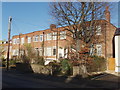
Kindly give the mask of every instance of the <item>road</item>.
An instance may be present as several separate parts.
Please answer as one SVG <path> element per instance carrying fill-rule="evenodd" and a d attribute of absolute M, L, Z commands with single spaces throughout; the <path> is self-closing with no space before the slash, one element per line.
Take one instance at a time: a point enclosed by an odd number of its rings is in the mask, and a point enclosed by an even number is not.
<path fill-rule="evenodd" d="M 18 73 L 10 73 L 6 71 L 3 70 L 2 79 L 2 88 L 118 88 L 118 77 L 111 75 L 108 74 L 99 78 L 98 78 L 95 80 L 82 80 L 84 81 L 80 80 L 75 80 L 75 79 L 72 81 L 71 82 L 75 81 L 74 82 L 74 85 L 73 83 L 69 83 L 62 82 L 62 83 L 57 80 L 56 81 L 52 80 L 54 81 L 50 80 L 52 81 L 46 79 L 38 78 L 34 78 L 30 76 L 24 75 L 26 74 Z"/>
<path fill-rule="evenodd" d="M 62 83 L 51 81 L 47 80 L 49 81 L 45 80 L 36 78 L 28 77 L 30 76 L 27 77 L 26 75 L 18 73 L 10 73 L 6 71 L 3 70 L 2 77 L 2 86 L 3 90 L 5 88 L 76 88 L 77 86 L 77 88 L 81 86 L 75 85 L 74 85 Z"/>

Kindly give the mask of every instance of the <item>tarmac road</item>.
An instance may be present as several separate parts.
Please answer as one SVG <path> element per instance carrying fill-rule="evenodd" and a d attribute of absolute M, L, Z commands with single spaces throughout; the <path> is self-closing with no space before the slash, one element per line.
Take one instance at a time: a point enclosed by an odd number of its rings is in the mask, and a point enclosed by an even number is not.
<path fill-rule="evenodd" d="M 107 74 L 101 77 L 97 78 L 96 78 L 93 80 L 80 80 L 73 78 L 72 79 L 69 83 L 62 82 L 63 77 L 58 79 L 58 76 L 57 78 L 55 77 L 44 77 L 34 76 L 34 78 L 32 74 L 26 74 L 15 72 L 14 73 L 5 71 L 6 70 L 3 70 L 2 79 L 2 86 L 3 90 L 5 88 L 115 88 L 115 90 L 118 90 L 120 81 L 119 82 L 120 77 L 115 76 L 110 74 Z M 59 79 L 60 79 L 61 79 L 60 81 Z"/>

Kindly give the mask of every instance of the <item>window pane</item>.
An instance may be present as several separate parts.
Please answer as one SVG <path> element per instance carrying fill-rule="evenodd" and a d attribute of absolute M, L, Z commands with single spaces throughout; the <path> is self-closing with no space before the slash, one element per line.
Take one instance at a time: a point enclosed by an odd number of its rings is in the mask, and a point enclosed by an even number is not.
<path fill-rule="evenodd" d="M 57 38 L 57 32 L 53 32 L 53 40 L 56 40 Z"/>
<path fill-rule="evenodd" d="M 101 56 L 102 54 L 102 45 L 96 45 L 97 53 L 98 56 Z"/>
<path fill-rule="evenodd" d="M 24 42 L 24 38 L 21 38 L 21 44 L 25 43 Z"/>
<path fill-rule="evenodd" d="M 40 41 L 43 41 L 43 35 L 40 35 Z"/>
<path fill-rule="evenodd" d="M 28 43 L 31 43 L 31 37 L 28 37 Z"/>
<path fill-rule="evenodd" d="M 66 39 L 66 31 L 61 31 L 60 34 L 60 39 Z"/>
<path fill-rule="evenodd" d="M 101 35 L 101 26 L 97 26 L 96 33 L 96 35 Z"/>
<path fill-rule="evenodd" d="M 56 55 L 56 49 L 54 47 L 53 51 L 53 55 Z"/>
<path fill-rule="evenodd" d="M 53 34 L 49 33 L 47 35 L 47 40 L 52 40 L 52 35 Z"/>

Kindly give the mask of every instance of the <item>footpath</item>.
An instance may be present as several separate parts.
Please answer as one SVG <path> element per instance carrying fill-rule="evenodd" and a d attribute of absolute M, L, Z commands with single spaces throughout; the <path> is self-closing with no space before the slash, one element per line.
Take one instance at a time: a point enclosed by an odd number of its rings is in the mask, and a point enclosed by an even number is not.
<path fill-rule="evenodd" d="M 104 78 L 106 79 L 107 77 L 111 78 L 115 78 L 115 76 L 111 76 L 106 74 L 105 76 L 104 74 L 101 81 L 99 77 L 99 80 L 97 80 L 93 79 L 93 80 L 89 78 L 84 79 L 79 76 L 74 77 L 72 76 L 55 76 L 45 75 L 39 74 L 29 73 L 25 73 L 14 70 L 5 71 L 7 70 L 5 69 L 3 69 L 3 74 L 2 72 L 3 76 L 5 74 L 9 74 L 13 75 L 12 74 L 16 76 L 23 76 L 28 78 L 32 78 L 38 81 L 38 82 L 41 81 L 45 83 L 53 84 L 57 86 L 61 86 L 59 87 L 63 86 L 65 88 L 106 88 L 111 89 L 116 88 L 116 90 L 120 87 L 118 87 L 118 82 L 117 80 L 111 81 L 104 80 Z"/>

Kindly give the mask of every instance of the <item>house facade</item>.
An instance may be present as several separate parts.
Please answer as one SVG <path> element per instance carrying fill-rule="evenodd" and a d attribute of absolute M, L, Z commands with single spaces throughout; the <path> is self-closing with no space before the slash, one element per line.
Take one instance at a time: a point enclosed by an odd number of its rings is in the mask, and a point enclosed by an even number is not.
<path fill-rule="evenodd" d="M 120 72 L 120 28 L 118 28 L 115 33 L 115 39 L 114 37 L 115 41 L 115 72 Z"/>
<path fill-rule="evenodd" d="M 56 25 L 52 24 L 49 29 L 44 30 L 36 31 L 29 33 L 25 34 L 21 34 L 13 36 L 12 39 L 11 47 L 12 53 L 11 52 L 10 57 L 20 56 L 20 55 L 24 53 L 24 51 L 22 49 L 24 48 L 24 44 L 29 44 L 37 51 L 39 51 L 39 55 L 42 56 L 44 56 L 45 60 L 49 61 L 48 62 L 52 60 L 58 60 L 60 58 L 67 58 L 68 56 L 68 52 L 72 43 L 74 40 L 69 36 L 68 35 L 70 32 L 63 29 L 65 28 L 61 27 L 56 27 Z M 116 28 L 113 24 L 110 23 L 110 13 L 108 9 L 109 8 L 106 8 L 105 15 L 105 20 L 100 20 L 96 21 L 99 23 L 96 26 L 96 34 L 94 38 L 96 38 L 96 42 L 95 40 L 94 43 L 93 48 L 91 48 L 90 53 L 92 54 L 96 54 L 96 55 L 104 57 L 108 59 L 108 58 L 112 58 L 114 55 L 114 50 L 113 39 Z M 87 26 L 88 30 L 91 27 Z M 81 46 L 82 48 L 82 43 Z"/>

